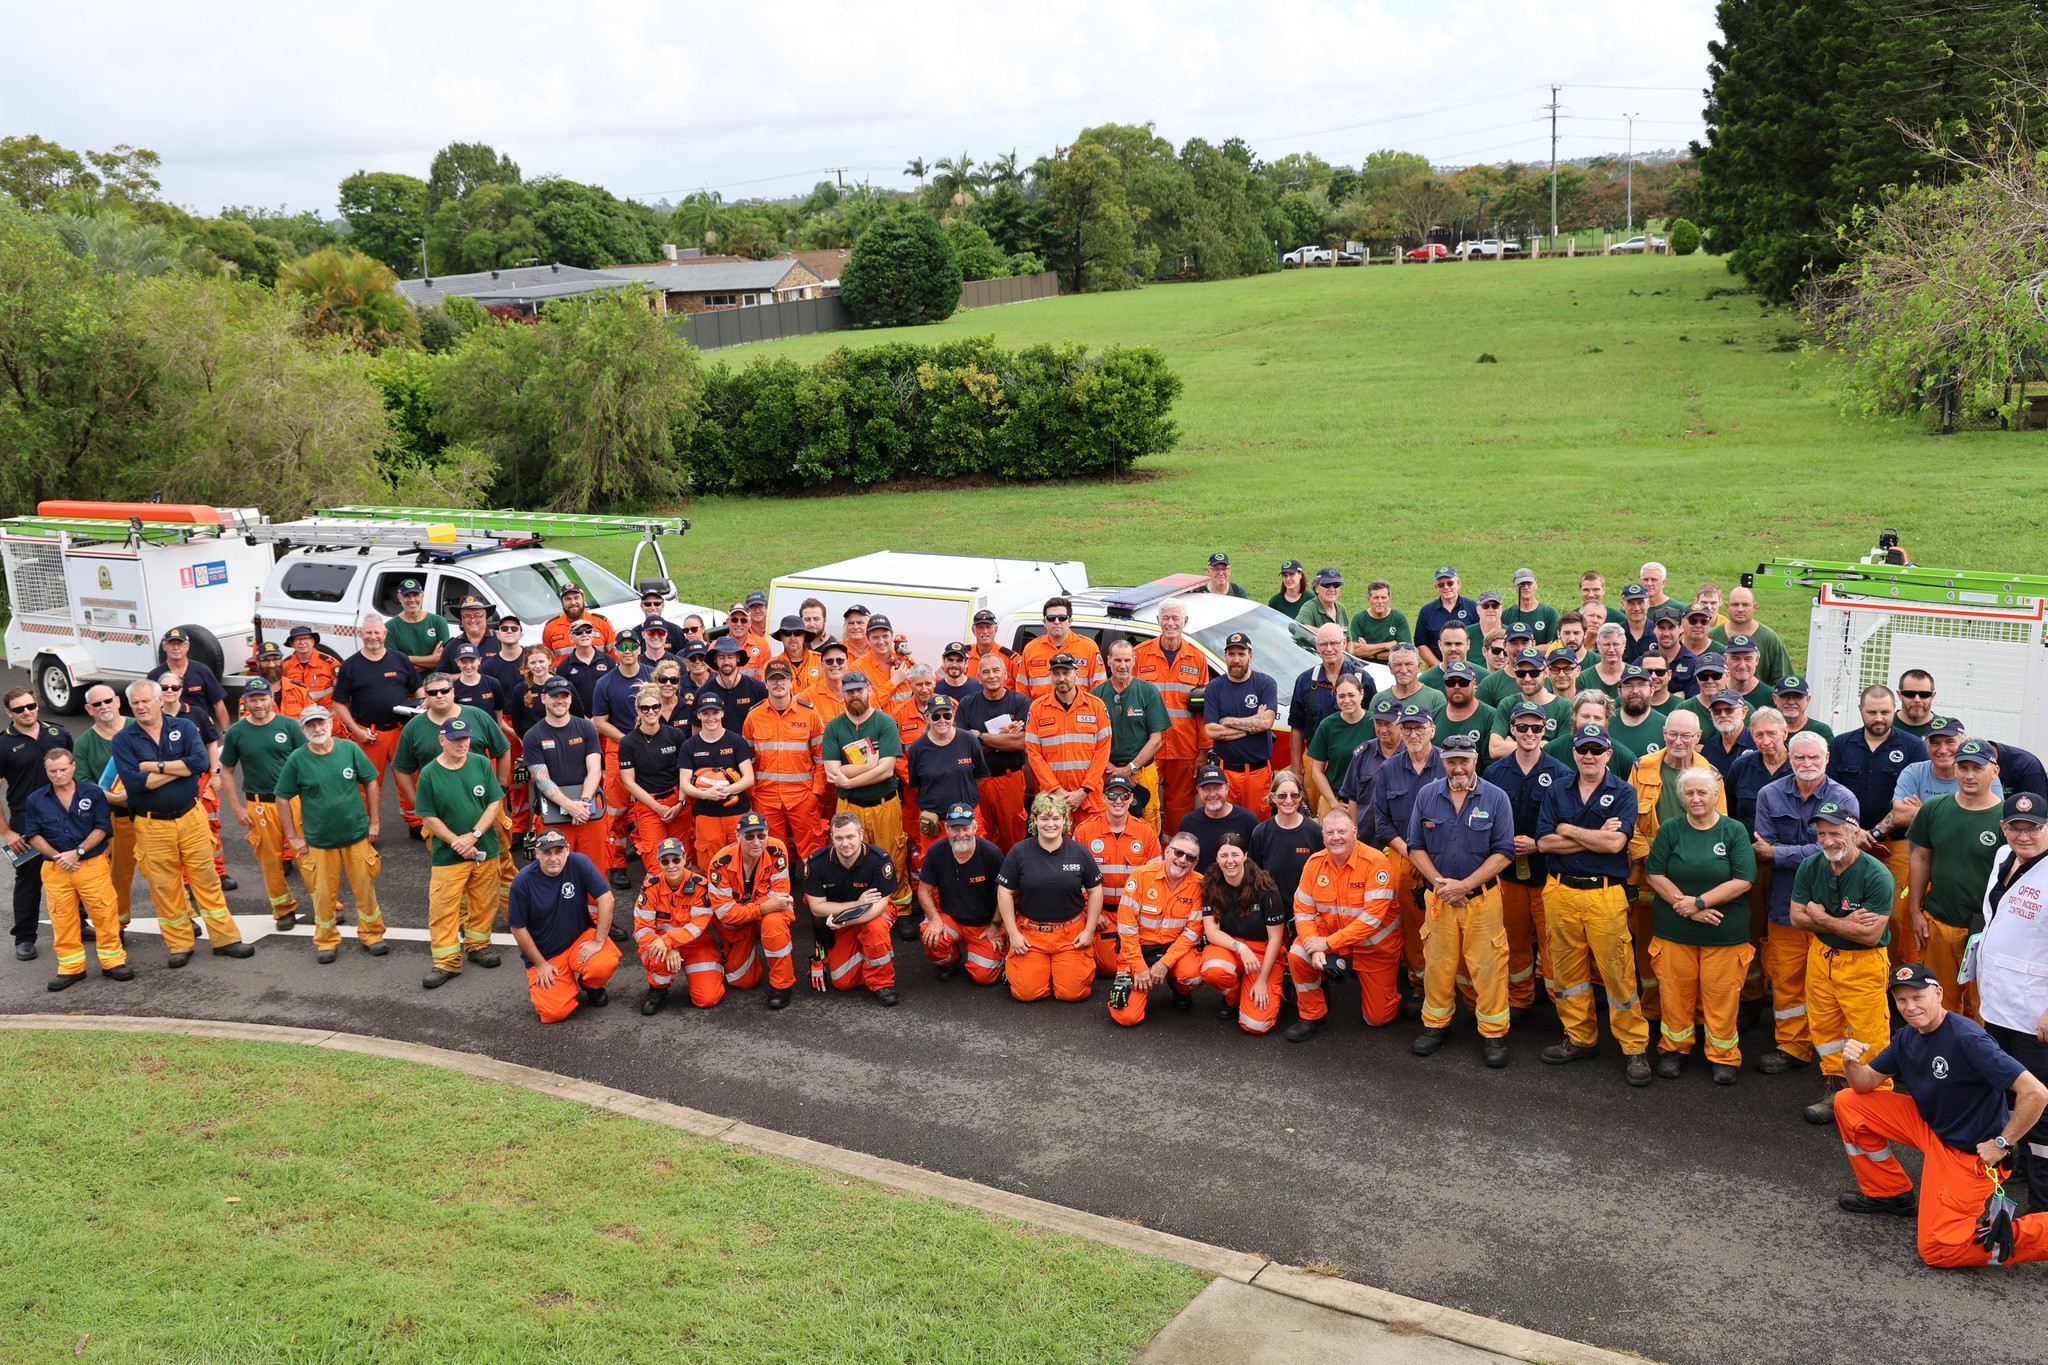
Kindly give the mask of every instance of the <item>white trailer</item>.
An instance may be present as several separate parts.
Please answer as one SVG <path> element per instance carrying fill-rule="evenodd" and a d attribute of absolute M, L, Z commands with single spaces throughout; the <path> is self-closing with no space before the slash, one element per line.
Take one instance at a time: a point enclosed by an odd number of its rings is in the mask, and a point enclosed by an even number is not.
<path fill-rule="evenodd" d="M 972 641 L 971 620 L 976 611 L 990 610 L 1001 619 L 1038 606 L 1050 597 L 1085 592 L 1090 585 L 1082 562 L 987 558 L 888 551 L 874 553 L 773 579 L 769 591 L 769 622 L 771 632 L 784 616 L 797 616 L 802 601 L 815 598 L 826 606 L 826 631 L 838 635 L 845 610 L 856 604 L 888 617 L 896 634 L 909 638 L 914 659 L 936 668 L 946 643 Z"/>

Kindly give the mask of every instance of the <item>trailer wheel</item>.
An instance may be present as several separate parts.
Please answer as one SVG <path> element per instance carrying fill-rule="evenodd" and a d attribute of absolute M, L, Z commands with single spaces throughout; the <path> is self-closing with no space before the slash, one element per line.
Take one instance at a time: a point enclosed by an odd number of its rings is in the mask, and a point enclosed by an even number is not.
<path fill-rule="evenodd" d="M 33 671 L 34 686 L 42 710 L 48 714 L 64 716 L 80 714 L 83 710 L 82 698 L 84 689 L 75 685 L 65 664 L 55 656 L 45 654 L 36 659 Z"/>
<path fill-rule="evenodd" d="M 190 642 L 189 657 L 211 669 L 217 679 L 225 677 L 224 652 L 217 636 L 206 627 L 190 624 L 179 626 Z M 162 648 L 158 647 L 158 662 L 163 662 Z"/>

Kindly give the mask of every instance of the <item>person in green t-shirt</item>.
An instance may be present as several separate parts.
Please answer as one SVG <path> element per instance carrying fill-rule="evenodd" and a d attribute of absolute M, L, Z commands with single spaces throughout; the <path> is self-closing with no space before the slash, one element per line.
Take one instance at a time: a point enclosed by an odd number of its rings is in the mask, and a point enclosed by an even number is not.
<path fill-rule="evenodd" d="M 1320 722 L 1306 749 L 1311 784 L 1320 798 L 1318 809 L 1327 809 L 1337 804 L 1337 792 L 1341 787 L 1354 753 L 1364 744 L 1375 742 L 1374 721 L 1364 708 L 1363 684 L 1356 674 L 1343 674 L 1333 688 L 1338 710 Z"/>
<path fill-rule="evenodd" d="M 1705 1015 L 1706 1055 L 1716 1084 L 1733 1085 L 1740 1073 L 1739 1018 L 1742 990 L 1753 955 L 1747 894 L 1757 875 L 1755 853 L 1743 825 L 1720 812 L 1720 775 L 1711 768 L 1688 768 L 1675 778 L 1684 818 L 1661 823 L 1645 861 L 1646 884 L 1653 896 L 1653 935 L 1648 950 L 1659 986 L 1662 1020 L 1657 1075 L 1675 1080 L 1693 1046 L 1697 1014 Z"/>
<path fill-rule="evenodd" d="M 1446 697 L 1445 703 L 1434 710 L 1433 717 L 1438 745 L 1453 736 L 1463 735 L 1473 739 L 1475 755 L 1487 748 L 1487 736 L 1495 728 L 1498 717 L 1493 708 L 1476 700 L 1477 673 L 1465 660 L 1451 660 L 1442 666 L 1442 688 Z"/>
<path fill-rule="evenodd" d="M 1320 568 L 1313 581 L 1314 600 L 1303 604 L 1296 610 L 1295 619 L 1312 632 L 1324 624 L 1333 624 L 1347 631 L 1352 613 L 1339 601 L 1343 582 L 1342 573 L 1333 567 Z"/>
<path fill-rule="evenodd" d="M 1852 1036 L 1878 1051 L 1889 1044 L 1889 1002 L 1886 998 L 1890 915 L 1896 892 L 1895 879 L 1882 862 L 1860 850 L 1860 833 L 1853 803 L 1822 802 L 1812 817 L 1819 851 L 1801 862 L 1795 875 L 1789 908 L 1789 923 L 1812 933 L 1807 959 L 1806 1000 L 1810 1033 L 1824 1072 L 1822 1097 L 1804 1111 L 1808 1121 L 1821 1126 L 1833 1121 L 1834 1096 L 1843 1086 L 1842 1043 Z"/>
<path fill-rule="evenodd" d="M 846 709 L 826 723 L 822 738 L 822 762 L 830 791 L 837 791 L 837 810 L 852 812 L 861 822 L 865 839 L 888 855 L 897 875 L 897 913 L 908 907 L 911 886 L 908 844 L 895 774 L 902 747 L 897 721 L 871 704 L 871 684 L 862 670 L 850 670 L 840 682 Z M 1063 686 L 1070 697 L 1079 693 L 1076 669 L 1054 669 L 1056 693 Z"/>
<path fill-rule="evenodd" d="M 1510 666 L 1519 694 L 1505 706 L 1495 706 L 1495 722 L 1489 734 L 1491 758 L 1497 760 L 1513 752 L 1514 744 L 1508 727 L 1514 705 L 1526 702 L 1544 710 L 1546 717 L 1545 742 L 1555 738 L 1570 719 L 1570 703 L 1555 696 L 1546 685 L 1547 658 L 1539 649 L 1530 647 L 1519 650 L 1511 659 Z"/>
<path fill-rule="evenodd" d="M 440 726 L 458 715 L 468 723 L 472 734 L 471 749 L 489 759 L 501 787 L 510 782 L 512 770 L 510 741 L 494 717 L 480 708 L 455 702 L 456 680 L 448 674 L 437 672 L 427 674 L 422 685 L 423 708 L 408 720 L 401 730 L 391 763 L 403 803 L 411 801 L 420 769 L 435 761 L 441 751 Z M 510 840 L 501 840 L 500 888 L 506 888 L 517 871 L 511 856 Z M 426 831 L 422 828 L 409 828 L 410 837 L 426 839 Z M 501 828 L 510 822 L 501 818 Z"/>
<path fill-rule="evenodd" d="M 234 820 L 248 831 L 246 836 L 262 871 L 276 929 L 287 933 L 297 922 L 297 902 L 286 878 L 283 856 L 287 844 L 275 808 L 278 777 L 288 757 L 307 740 L 298 722 L 277 713 L 271 685 L 259 676 L 245 687 L 240 700 L 245 715 L 229 726 L 219 750 L 224 802 Z"/>
<path fill-rule="evenodd" d="M 1425 687 L 1442 691 L 1444 686 L 1444 667 L 1453 662 L 1463 661 L 1472 668 L 1476 682 L 1483 684 L 1488 673 L 1483 664 L 1475 660 L 1473 652 L 1478 633 L 1460 622 L 1452 621 L 1440 628 L 1437 651 L 1444 662 L 1432 666 L 1419 674 L 1419 680 Z"/>
<path fill-rule="evenodd" d="M 501 878 L 497 860 L 502 846 L 497 825 L 505 794 L 486 756 L 471 752 L 473 731 L 469 720 L 459 715 L 442 723 L 439 733 L 441 754 L 418 772 L 414 808 L 433 837 L 429 891 L 430 937 L 434 968 L 421 983 L 434 990 L 462 972 L 465 957 L 488 969 L 502 960 L 491 945 L 491 929 L 498 908 Z"/>
<path fill-rule="evenodd" d="M 1161 693 L 1152 682 L 1134 677 L 1135 651 L 1131 641 L 1120 639 L 1112 642 L 1104 653 L 1109 677 L 1091 689 L 1109 713 L 1112 737 L 1105 779 L 1112 774 L 1124 776 L 1148 792 L 1147 822 L 1159 819 L 1160 803 L 1156 757 L 1172 724 Z"/>
<path fill-rule="evenodd" d="M 1625 745 L 1639 755 L 1659 751 L 1664 747 L 1663 734 L 1664 714 L 1651 707 L 1652 681 L 1640 665 L 1630 664 L 1625 667 L 1619 693 L 1619 704 L 1609 723 L 1610 737 L 1618 748 Z"/>
<path fill-rule="evenodd" d="M 315 959 L 324 965 L 334 962 L 340 942 L 338 923 L 341 883 L 345 876 L 356 906 L 359 944 L 374 957 L 386 955 L 385 928 L 374 886 L 382 862 L 372 843 L 379 830 L 379 813 L 366 794 L 377 789 L 376 770 L 364 750 L 352 740 L 334 738 L 331 715 L 324 706 L 307 706 L 299 718 L 304 742 L 287 757 L 276 777 L 274 809 L 286 839 L 298 857 L 313 901 Z"/>
<path fill-rule="evenodd" d="M 2002 825 L 2003 801 L 1994 781 L 1995 767 L 1990 748 L 1979 740 L 1963 740 L 1954 756 L 1956 792 L 1927 799 L 1907 830 L 1910 847 L 1907 914 L 1915 946 L 1921 950 L 1921 960 L 1940 978 L 1945 1002 L 1973 1017 L 1976 1011 L 1976 985 L 1956 981 L 1973 918 L 1981 909 L 1995 854 L 2005 842 Z"/>
<path fill-rule="evenodd" d="M 1511 577 L 1516 599 L 1503 610 L 1502 623 L 1504 629 L 1526 628 L 1537 646 L 1545 646 L 1558 640 L 1559 611 L 1538 601 L 1537 579 L 1529 568 L 1518 568 Z"/>
<path fill-rule="evenodd" d="M 408 656 L 416 669 L 422 673 L 439 667 L 441 651 L 450 638 L 450 630 L 445 618 L 424 610 L 424 596 L 420 580 L 407 577 L 400 583 L 397 594 L 401 609 L 399 615 L 386 619 L 387 647 Z"/>
<path fill-rule="evenodd" d="M 1292 619 L 1313 600 L 1307 586 L 1305 572 L 1299 560 L 1287 560 L 1280 568 L 1280 590 L 1268 599 L 1268 606 Z"/>
<path fill-rule="evenodd" d="M 1354 658 L 1384 662 L 1396 642 L 1412 642 L 1412 633 L 1406 617 L 1391 605 L 1392 586 L 1385 580 L 1374 580 L 1367 585 L 1367 609 L 1352 614 L 1348 630 L 1349 642 L 1348 651 Z"/>
<path fill-rule="evenodd" d="M 1619 736 L 1616 724 L 1619 714 L 1610 695 L 1594 690 L 1581 693 L 1572 700 L 1563 723 L 1559 725 L 1557 737 L 1543 744 L 1544 752 L 1568 765 L 1572 764 L 1574 736 L 1586 724 L 1599 724 L 1608 730 L 1610 742 L 1609 770 L 1626 780 L 1644 751 L 1632 742 L 1625 743 Z M 1662 747 L 1660 726 L 1658 748 Z"/>
<path fill-rule="evenodd" d="M 1812 732 L 1831 745 L 1835 736 L 1831 727 L 1811 718 L 1808 713 L 1810 698 L 1810 686 L 1804 678 L 1798 675 L 1788 675 L 1773 688 L 1775 707 L 1785 716 L 1789 738 L 1800 733 Z"/>

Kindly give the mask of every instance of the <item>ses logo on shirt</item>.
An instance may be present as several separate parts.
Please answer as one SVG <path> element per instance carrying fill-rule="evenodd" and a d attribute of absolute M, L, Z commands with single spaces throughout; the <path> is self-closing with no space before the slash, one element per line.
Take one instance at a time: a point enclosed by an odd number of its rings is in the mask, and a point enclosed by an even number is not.
<path fill-rule="evenodd" d="M 472 786 L 472 795 L 478 798 L 482 798 L 485 793 L 485 787 L 480 784 Z"/>

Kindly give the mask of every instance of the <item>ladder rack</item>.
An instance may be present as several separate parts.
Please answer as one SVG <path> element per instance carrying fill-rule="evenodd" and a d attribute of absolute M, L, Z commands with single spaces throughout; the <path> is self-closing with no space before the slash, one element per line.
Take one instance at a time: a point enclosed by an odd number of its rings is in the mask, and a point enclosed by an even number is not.
<path fill-rule="evenodd" d="M 77 544 L 102 543 L 125 543 L 138 533 L 143 541 L 155 544 L 180 544 L 198 540 L 218 539 L 225 529 L 217 525 L 186 523 L 133 523 L 124 520 L 50 517 L 27 515 L 0 520 L 0 532 L 19 536 L 54 539 L 62 534 Z"/>
<path fill-rule="evenodd" d="M 1989 608 L 2027 608 L 2048 597 L 2048 576 L 2003 574 L 1862 562 L 1779 559 L 1759 564 L 1754 574 L 1754 586 L 1813 592 L 1825 586 L 1847 596 Z"/>
<path fill-rule="evenodd" d="M 484 511 L 461 509 L 385 506 L 343 506 L 319 510 L 317 517 L 387 523 L 395 522 L 449 525 L 472 535 L 540 535 L 652 539 L 665 535 L 682 535 L 691 527 L 688 518 L 527 512 L 504 509 Z"/>

